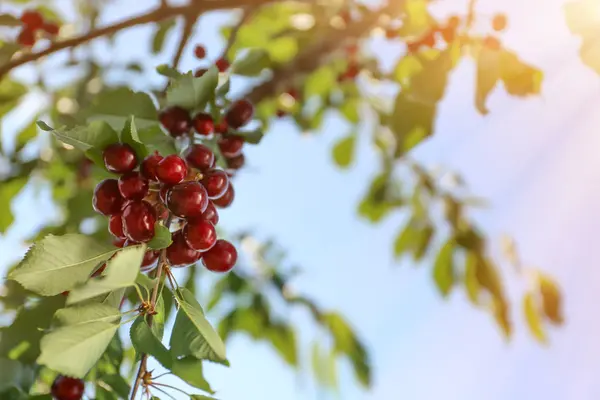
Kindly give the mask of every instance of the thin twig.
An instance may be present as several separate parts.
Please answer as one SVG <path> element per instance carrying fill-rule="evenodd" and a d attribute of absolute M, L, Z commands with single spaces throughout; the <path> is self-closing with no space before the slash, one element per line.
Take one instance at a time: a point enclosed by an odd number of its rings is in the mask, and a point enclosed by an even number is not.
<path fill-rule="evenodd" d="M 243 25 L 247 22 L 257 9 L 260 6 L 256 5 L 248 7 L 241 12 L 243 12 L 241 18 L 233 28 L 229 36 L 226 44 L 220 57 L 222 59 L 227 59 L 227 54 L 235 42 L 237 38 L 239 31 Z"/>
<path fill-rule="evenodd" d="M 160 388 L 155 385 L 152 385 L 153 388 L 161 392 L 166 395 L 170 398 L 174 400 L 178 400 L 176 398 Z"/>
<path fill-rule="evenodd" d="M 173 68 L 177 69 L 181 59 L 184 50 L 187 44 L 192 36 L 193 29 L 195 24 L 197 20 L 197 15 L 193 16 L 189 16 L 184 19 L 184 24 L 182 32 L 182 36 L 177 49 L 173 58 L 172 65 Z"/>

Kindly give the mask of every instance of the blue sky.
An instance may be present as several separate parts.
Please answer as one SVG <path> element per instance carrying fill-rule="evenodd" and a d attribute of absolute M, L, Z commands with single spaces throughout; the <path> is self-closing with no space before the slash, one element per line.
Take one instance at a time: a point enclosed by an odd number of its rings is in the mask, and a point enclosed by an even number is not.
<path fill-rule="evenodd" d="M 241 173 L 236 184 L 236 204 L 222 215 L 223 226 L 230 230 L 252 227 L 265 237 L 274 237 L 289 253 L 290 261 L 306 270 L 294 283 L 294 288 L 317 299 L 323 307 L 342 310 L 370 347 L 373 358 L 375 385 L 369 393 L 357 388 L 346 365 L 341 365 L 341 396 L 344 400 L 387 399 L 503 400 L 507 399 L 588 400 L 600 398 L 597 374 L 600 369 L 600 325 L 592 308 L 599 301 L 600 273 L 595 265 L 600 196 L 598 159 L 600 115 L 594 108 L 600 103 L 600 78 L 578 61 L 578 40 L 565 27 L 561 0 L 479 1 L 479 11 L 490 16 L 497 11 L 507 12 L 511 24 L 504 41 L 527 60 L 546 71 L 542 97 L 524 100 L 508 98 L 500 88 L 489 100 L 490 116 L 480 117 L 473 107 L 474 66 L 466 59 L 452 76 L 451 85 L 438 116 L 436 136 L 417 148 L 413 156 L 429 165 L 439 164 L 462 173 L 474 193 L 489 199 L 492 208 L 473 214 L 490 236 L 494 253 L 499 260 L 499 238 L 505 232 L 515 235 L 525 264 L 546 269 L 562 283 L 566 296 L 566 327 L 550 332 L 551 345 L 546 348 L 535 343 L 522 324 L 518 296 L 527 286 L 500 262 L 513 301 L 517 332 L 510 344 L 504 341 L 487 313 L 473 309 L 459 290 L 445 303 L 434 290 L 429 268 L 393 263 L 391 244 L 405 216 L 399 215 L 375 227 L 356 217 L 354 209 L 376 169 L 376 158 L 364 135 L 355 166 L 347 172 L 337 170 L 330 161 L 331 143 L 347 132 L 344 123 L 335 117 L 328 118 L 321 132 L 309 137 L 301 136 L 288 121 L 276 122 L 261 145 L 247 150 L 248 170 Z M 254 343 L 240 335 L 232 340 L 228 349 L 233 368 L 209 368 L 208 375 L 222 400 L 318 399 L 335 398 L 317 393 L 305 372 L 300 377 L 285 367 L 266 345 Z M 20 256 L 15 247 L 37 223 L 31 217 L 31 207 L 47 209 L 49 219 L 53 216 L 43 195 L 35 197 L 28 190 L 14 207 L 18 223 L 0 242 L 3 265 Z M 146 37 L 147 28 L 138 28 L 118 38 L 117 58 L 133 59 L 146 54 L 146 49 L 130 45 Z M 198 40 L 209 44 L 209 57 L 219 52 L 215 34 L 218 25 L 229 19 L 225 13 L 202 19 Z M 135 14 L 140 6 L 130 0 L 113 7 Z M 309 338 L 314 332 L 305 327 L 306 316 L 292 314 Z M 377 40 L 373 50 L 384 53 L 395 48 Z M 190 47 L 183 61 L 184 68 L 194 66 Z M 446 2 L 454 11 L 464 10 L 464 1 Z M 11 121 L 3 127 L 10 133 Z M 133 82 L 143 88 L 144 80 Z M 109 8 L 107 19 L 113 19 Z"/>

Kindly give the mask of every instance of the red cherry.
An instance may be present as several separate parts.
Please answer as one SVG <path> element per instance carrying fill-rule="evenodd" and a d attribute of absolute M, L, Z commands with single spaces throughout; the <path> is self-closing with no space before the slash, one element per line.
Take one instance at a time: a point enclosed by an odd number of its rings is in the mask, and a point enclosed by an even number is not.
<path fill-rule="evenodd" d="M 196 132 L 201 135 L 207 136 L 214 132 L 214 122 L 210 114 L 203 113 L 199 113 L 194 116 L 193 121 L 193 125 Z"/>
<path fill-rule="evenodd" d="M 96 186 L 93 197 L 93 208 L 100 213 L 107 216 L 120 213 L 124 200 L 121 195 L 118 187 L 118 183 L 116 179 L 105 179 Z"/>
<path fill-rule="evenodd" d="M 144 255 L 144 256 L 141 267 L 141 272 L 148 272 L 155 268 L 154 267 L 153 265 L 156 261 L 160 255 L 160 251 L 156 250 L 147 250 Z"/>
<path fill-rule="evenodd" d="M 140 200 L 144 198 L 148 193 L 149 187 L 149 182 L 138 172 L 133 171 L 121 176 L 118 181 L 119 189 L 122 196 L 126 199 Z"/>
<path fill-rule="evenodd" d="M 186 224 L 182 231 L 183 236 L 185 239 L 188 246 L 195 250 L 202 251 L 206 251 L 213 247 L 217 240 L 217 233 L 212 223 L 204 220 L 194 220 L 196 221 L 191 221 Z"/>
<path fill-rule="evenodd" d="M 195 263 L 202 257 L 202 253 L 189 247 L 183 236 L 181 231 L 176 231 L 172 237 L 173 243 L 166 249 L 166 257 L 172 267 L 176 267 L 183 266 Z"/>
<path fill-rule="evenodd" d="M 279 110 L 276 110 L 276 115 L 278 118 L 282 118 L 286 116 L 287 114 L 287 112 L 281 109 L 277 109 Z"/>
<path fill-rule="evenodd" d="M 115 173 L 122 174 L 131 171 L 136 167 L 138 162 L 136 154 L 134 150 L 130 145 L 123 143 L 116 143 L 108 146 L 103 153 L 104 164 L 108 171 Z"/>
<path fill-rule="evenodd" d="M 228 69 L 230 65 L 229 61 L 224 58 L 221 58 L 217 60 L 215 64 L 220 72 L 224 72 Z"/>
<path fill-rule="evenodd" d="M 192 166 L 202 171 L 209 169 L 214 165 L 215 161 L 215 156 L 211 149 L 205 145 L 199 144 L 194 144 L 187 149 L 184 155 L 187 162 Z"/>
<path fill-rule="evenodd" d="M 216 169 L 212 169 L 203 173 L 203 177 L 201 181 L 202 185 L 205 187 L 208 194 L 208 199 L 216 199 L 220 197 L 224 194 L 227 189 L 229 183 L 229 179 L 227 175 L 224 171 Z"/>
<path fill-rule="evenodd" d="M 175 215 L 181 217 L 199 217 L 206 209 L 208 205 L 208 195 L 206 189 L 199 183 L 195 181 L 189 181 L 173 186 L 168 192 L 166 198 L 166 204 L 170 211 Z"/>
<path fill-rule="evenodd" d="M 214 199 L 213 202 L 217 207 L 221 208 L 225 208 L 229 207 L 232 203 L 234 199 L 235 195 L 235 192 L 232 184 L 230 182 L 227 189 L 223 195 L 219 198 L 218 199 Z"/>
<path fill-rule="evenodd" d="M 243 137 L 236 135 L 226 135 L 218 140 L 218 145 L 220 150 L 224 157 L 229 158 L 234 157 L 241 154 L 242 149 L 244 142 Z"/>
<path fill-rule="evenodd" d="M 116 238 L 121 239 L 125 238 L 124 232 L 123 231 L 122 218 L 120 214 L 115 214 L 110 216 L 108 229 L 111 234 Z"/>
<path fill-rule="evenodd" d="M 209 221 L 210 222 L 214 225 L 218 225 L 217 224 L 219 220 L 219 216 L 216 208 L 211 200 L 208 200 L 208 205 L 203 214 L 199 217 L 203 220 Z"/>
<path fill-rule="evenodd" d="M 506 15 L 502 14 L 498 14 L 493 17 L 492 24 L 492 26 L 495 31 L 501 31 L 505 29 L 507 25 L 507 19 Z"/>
<path fill-rule="evenodd" d="M 235 157 L 229 158 L 226 159 L 226 163 L 228 168 L 230 169 L 237 170 L 243 167 L 245 163 L 245 157 L 243 153 Z"/>
<path fill-rule="evenodd" d="M 150 240 L 154 237 L 154 227 L 156 220 L 156 211 L 150 204 L 144 201 L 130 203 L 123 211 L 122 217 L 124 233 L 128 239 L 138 242 L 146 242 Z"/>
<path fill-rule="evenodd" d="M 225 116 L 225 119 L 230 127 L 236 129 L 248 123 L 252 118 L 254 111 L 254 107 L 249 101 L 245 100 L 238 100 L 231 105 Z"/>
<path fill-rule="evenodd" d="M 27 26 L 21 30 L 17 38 L 17 43 L 18 43 L 23 46 L 28 47 L 32 47 L 35 43 L 36 41 L 35 32 Z"/>
<path fill-rule="evenodd" d="M 199 59 L 203 59 L 206 55 L 206 52 L 205 48 L 201 45 L 197 45 L 194 50 L 194 52 L 195 56 Z"/>
<path fill-rule="evenodd" d="M 79 400 L 82 398 L 84 391 L 84 384 L 83 380 L 59 375 L 54 381 L 51 387 L 51 393 L 53 397 L 57 400 Z"/>
<path fill-rule="evenodd" d="M 232 269 L 237 261 L 237 252 L 235 247 L 229 242 L 220 238 L 211 249 L 203 253 L 203 265 L 209 270 L 215 272 L 227 272 Z"/>
<path fill-rule="evenodd" d="M 215 133 L 222 134 L 223 134 L 227 133 L 228 129 L 228 124 L 226 120 L 224 119 L 219 122 L 219 123 L 215 125 Z"/>
<path fill-rule="evenodd" d="M 155 153 L 147 156 L 142 162 L 140 166 L 140 172 L 146 179 L 154 181 L 159 180 L 156 174 L 156 170 L 158 163 L 164 158 L 156 151 Z"/>
<path fill-rule="evenodd" d="M 195 77 L 198 78 L 204 75 L 208 70 L 205 68 L 200 68 L 196 70 L 194 74 Z"/>
<path fill-rule="evenodd" d="M 43 17 L 40 12 L 33 10 L 24 11 L 20 18 L 21 22 L 29 29 L 33 31 L 42 27 L 43 23 L 44 25 Z"/>
<path fill-rule="evenodd" d="M 60 29 L 60 28 L 57 24 L 53 23 L 44 23 L 42 26 L 42 30 L 49 34 L 50 35 L 54 36 L 58 34 Z"/>
<path fill-rule="evenodd" d="M 187 174 L 187 166 L 184 160 L 176 155 L 169 155 L 161 160 L 158 164 L 156 170 L 156 174 L 160 181 L 168 185 L 174 185 L 183 181 Z"/>
<path fill-rule="evenodd" d="M 116 238 L 113 240 L 113 244 L 115 247 L 122 248 L 124 247 L 126 240 L 125 238 Z"/>
<path fill-rule="evenodd" d="M 188 111 L 180 107 L 176 107 L 167 108 L 160 112 L 159 119 L 161 123 L 171 136 L 177 137 L 188 133 L 192 126 L 191 118 Z"/>

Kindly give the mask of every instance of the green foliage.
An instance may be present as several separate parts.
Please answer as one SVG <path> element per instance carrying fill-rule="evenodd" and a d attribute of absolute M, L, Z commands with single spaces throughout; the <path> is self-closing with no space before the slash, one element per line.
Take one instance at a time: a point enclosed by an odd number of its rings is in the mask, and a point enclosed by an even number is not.
<path fill-rule="evenodd" d="M 155 227 L 155 233 L 153 239 L 147 244 L 150 249 L 156 249 L 154 250 L 162 249 L 168 247 L 172 243 L 171 236 L 169 229 L 160 222 L 156 222 Z"/>
<path fill-rule="evenodd" d="M 0 207 L 3 211 L 0 215 L 0 233 L 5 233 L 8 228 L 10 227 L 14 220 L 11 210 L 11 203 L 13 199 L 23 188 L 27 182 L 27 178 L 15 178 L 4 182 L 0 188 Z"/>
<path fill-rule="evenodd" d="M 343 168 L 346 168 L 350 166 L 353 160 L 355 151 L 357 136 L 357 132 L 353 132 L 348 135 L 340 139 L 332 149 L 332 154 L 334 162 L 339 166 Z"/>
<path fill-rule="evenodd" d="M 212 66 L 208 70 L 203 76 L 197 78 L 190 72 L 172 80 L 166 93 L 166 106 L 179 106 L 190 110 L 203 109 L 208 102 L 214 99 L 215 91 L 218 84 L 218 71 L 216 67 Z"/>

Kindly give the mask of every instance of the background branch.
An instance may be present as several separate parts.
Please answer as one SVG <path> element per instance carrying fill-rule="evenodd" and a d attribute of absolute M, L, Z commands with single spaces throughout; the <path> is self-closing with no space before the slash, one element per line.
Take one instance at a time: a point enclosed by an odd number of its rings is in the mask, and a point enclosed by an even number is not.
<path fill-rule="evenodd" d="M 235 42 L 239 31 L 243 25 L 243 24 L 247 22 L 258 8 L 258 5 L 252 5 L 243 10 L 243 14 L 238 22 L 233 28 L 231 33 L 220 57 L 219 58 L 223 59 L 227 59 L 227 54 Z"/>

